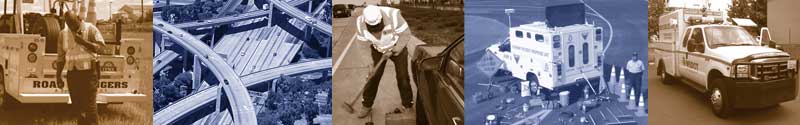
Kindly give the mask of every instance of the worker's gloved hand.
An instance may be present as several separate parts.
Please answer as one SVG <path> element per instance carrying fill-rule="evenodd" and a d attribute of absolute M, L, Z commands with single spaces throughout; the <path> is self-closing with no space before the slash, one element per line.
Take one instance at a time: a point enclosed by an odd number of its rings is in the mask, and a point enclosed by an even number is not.
<path fill-rule="evenodd" d="M 384 52 L 383 55 L 383 56 L 388 57 L 394 56 L 395 55 L 393 51 L 392 50 L 388 50 Z"/>

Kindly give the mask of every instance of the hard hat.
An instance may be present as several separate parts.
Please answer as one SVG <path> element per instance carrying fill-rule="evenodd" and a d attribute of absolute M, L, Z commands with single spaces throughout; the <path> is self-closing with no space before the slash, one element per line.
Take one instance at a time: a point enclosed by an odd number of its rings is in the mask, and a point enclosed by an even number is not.
<path fill-rule="evenodd" d="M 370 5 L 364 8 L 362 16 L 364 17 L 364 21 L 369 25 L 376 25 L 381 22 L 382 18 L 381 11 L 380 13 L 380 8 L 377 6 Z"/>

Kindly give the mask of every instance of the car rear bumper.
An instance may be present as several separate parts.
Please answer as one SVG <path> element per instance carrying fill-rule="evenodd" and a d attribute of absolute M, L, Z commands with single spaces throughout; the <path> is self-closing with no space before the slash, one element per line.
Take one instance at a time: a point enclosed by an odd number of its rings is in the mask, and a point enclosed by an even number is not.
<path fill-rule="evenodd" d="M 20 94 L 16 99 L 22 103 L 69 103 L 70 101 L 69 94 Z M 143 94 L 97 94 L 97 103 L 117 103 L 135 101 L 141 101 L 148 100 L 147 96 Z"/>
<path fill-rule="evenodd" d="M 765 107 L 795 99 L 797 95 L 797 87 L 796 78 L 790 78 L 790 79 L 767 81 L 736 81 L 732 80 L 733 86 L 730 88 L 732 97 L 734 102 L 733 105 L 736 108 L 754 108 Z"/>

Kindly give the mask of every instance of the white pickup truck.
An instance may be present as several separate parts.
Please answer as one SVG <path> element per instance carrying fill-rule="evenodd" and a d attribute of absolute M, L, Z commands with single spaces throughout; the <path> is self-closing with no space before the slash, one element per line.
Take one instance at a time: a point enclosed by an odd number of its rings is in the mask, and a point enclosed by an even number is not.
<path fill-rule="evenodd" d="M 714 113 L 719 117 L 724 118 L 730 115 L 736 108 L 751 108 L 772 106 L 777 104 L 795 99 L 797 94 L 797 59 L 782 51 L 775 49 L 761 46 L 760 39 L 756 39 L 742 27 L 723 22 L 721 14 L 717 12 L 698 9 L 685 8 L 676 10 L 660 17 L 659 22 L 658 39 L 651 43 L 651 47 L 657 66 L 657 73 L 665 84 L 680 81 L 708 95 Z"/>

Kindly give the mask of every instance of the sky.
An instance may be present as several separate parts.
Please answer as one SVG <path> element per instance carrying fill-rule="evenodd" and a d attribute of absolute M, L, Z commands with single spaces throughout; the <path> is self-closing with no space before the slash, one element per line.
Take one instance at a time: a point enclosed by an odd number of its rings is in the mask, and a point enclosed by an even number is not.
<path fill-rule="evenodd" d="M 96 4 L 96 8 L 97 18 L 100 20 L 104 19 L 108 19 L 112 13 L 114 13 L 125 4 L 132 4 L 139 5 L 141 1 L 139 0 L 95 0 Z M 45 7 L 45 3 L 48 1 L 56 1 L 54 0 L 34 0 L 34 4 L 23 3 L 23 11 L 28 12 L 34 11 L 37 12 L 46 12 L 48 7 Z M 7 13 L 11 13 L 13 11 L 11 10 L 14 0 L 7 0 L 8 2 L 9 10 L 7 10 Z M 153 0 L 144 0 L 144 5 L 152 5 Z M 0 3 L 0 13 L 4 10 L 2 3 Z M 109 13 L 109 5 L 111 8 L 111 13 Z M 5 0 L 0 0 L 2 2 Z"/>

